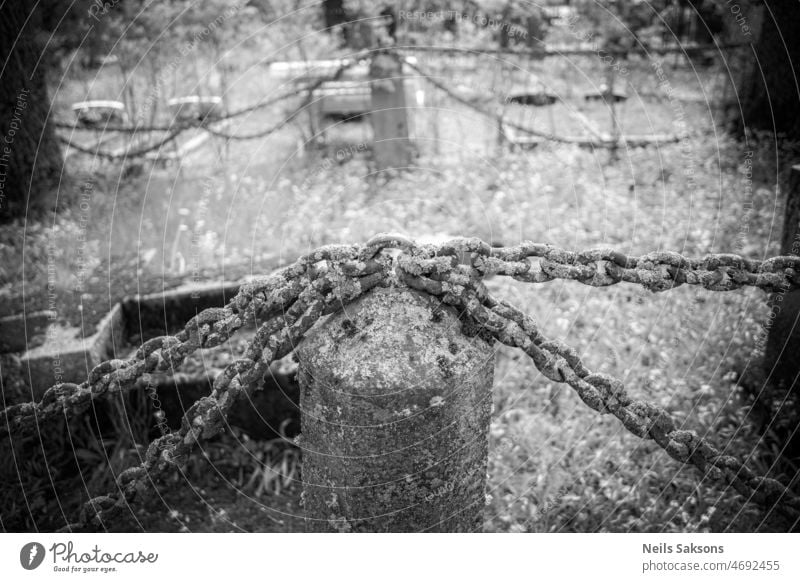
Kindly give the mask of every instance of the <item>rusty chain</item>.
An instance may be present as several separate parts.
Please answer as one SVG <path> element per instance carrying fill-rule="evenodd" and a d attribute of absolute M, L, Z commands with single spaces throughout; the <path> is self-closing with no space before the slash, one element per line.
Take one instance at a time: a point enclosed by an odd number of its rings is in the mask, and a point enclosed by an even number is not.
<path fill-rule="evenodd" d="M 450 98 L 454 100 L 484 116 L 494 119 L 499 123 L 503 123 L 512 128 L 530 135 L 540 137 L 553 142 L 570 144 L 571 143 L 578 144 L 585 140 L 541 131 L 506 120 L 504 121 L 500 113 L 486 110 L 460 95 L 445 84 L 437 79 L 437 75 L 432 75 L 427 71 L 415 64 L 406 60 L 405 64 L 423 78 L 430 84 L 441 91 Z M 603 144 L 598 143 L 598 148 Z"/>
<path fill-rule="evenodd" d="M 180 429 L 151 442 L 139 466 L 127 469 L 116 477 L 116 491 L 87 501 L 77 522 L 65 526 L 64 531 L 106 527 L 110 520 L 168 469 L 183 466 L 197 441 L 214 436 L 226 428 L 226 413 L 236 398 L 251 393 L 272 362 L 289 354 L 318 318 L 337 310 L 375 286 L 401 283 L 435 296 L 461 310 L 480 334 L 526 352 L 546 378 L 570 385 L 591 409 L 616 416 L 630 433 L 645 439 L 652 439 L 674 459 L 697 466 L 711 479 L 725 481 L 748 499 L 769 507 L 778 504 L 800 515 L 800 499 L 774 479 L 758 476 L 735 458 L 722 454 L 693 431 L 682 430 L 662 407 L 630 397 L 619 379 L 589 371 L 573 348 L 543 336 L 532 318 L 505 302 L 492 297 L 481 280 L 490 275 L 508 276 L 524 282 L 545 282 L 563 278 L 594 286 L 606 286 L 622 282 L 635 283 L 655 292 L 689 284 L 720 292 L 751 286 L 768 291 L 800 289 L 800 257 L 780 257 L 759 261 L 722 253 L 695 260 L 669 251 L 631 257 L 607 248 L 575 252 L 548 245 L 527 242 L 513 247 L 493 248 L 479 239 L 457 239 L 438 245 L 419 245 L 403 235 L 379 234 L 363 245 L 331 245 L 317 249 L 272 275 L 245 284 L 226 307 L 202 310 L 178 334 L 147 340 L 129 360 L 109 360 L 94 368 L 84 384 L 59 384 L 47 390 L 40 402 L 15 405 L 0 411 L 0 437 L 36 433 L 41 423 L 58 416 L 71 417 L 85 412 L 95 400 L 140 386 L 154 372 L 174 371 L 195 350 L 219 346 L 250 321 L 257 324 L 257 331 L 241 358 L 229 364 L 214 380 L 211 394 L 200 398 L 187 410 Z M 396 259 L 381 252 L 395 248 Z"/>
<path fill-rule="evenodd" d="M 667 251 L 657 251 L 638 256 L 630 256 L 610 248 L 597 248 L 580 251 L 570 251 L 548 244 L 525 242 L 515 246 L 494 248 L 479 239 L 457 239 L 440 245 L 415 245 L 406 243 L 406 249 L 417 249 L 419 266 L 406 264 L 412 271 L 419 272 L 421 267 L 438 263 L 445 273 L 451 269 L 448 257 L 472 255 L 472 268 L 481 277 L 496 275 L 506 276 L 525 282 L 542 283 L 557 279 L 574 280 L 589 286 L 602 287 L 624 282 L 637 284 L 653 292 L 658 292 L 675 288 L 684 284 L 701 286 L 712 291 L 731 291 L 747 286 L 756 287 L 768 292 L 786 291 L 800 288 L 800 256 L 781 256 L 763 260 L 748 259 L 735 254 L 722 253 L 710 254 L 698 259 Z"/>
<path fill-rule="evenodd" d="M 116 359 L 103 362 L 90 371 L 87 381 L 81 384 L 61 383 L 49 388 L 38 403 L 31 402 L 14 405 L 0 411 L 0 438 L 13 434 L 23 436 L 38 432 L 40 423 L 59 416 L 69 417 L 81 414 L 89 408 L 95 399 L 132 389 L 139 379 L 153 372 L 172 371 L 197 349 L 215 347 L 225 342 L 248 321 L 273 317 L 298 297 L 307 282 L 303 277 L 316 262 L 336 259 L 345 269 L 355 272 L 347 262 L 358 256 L 357 246 L 326 246 L 301 258 L 295 263 L 270 276 L 245 284 L 226 307 L 203 310 L 190 320 L 177 335 L 153 338 L 144 343 L 129 360 Z"/>
<path fill-rule="evenodd" d="M 247 134 L 233 134 L 221 130 L 213 129 L 206 124 L 203 129 L 215 136 L 231 140 L 236 140 L 243 141 L 264 138 L 278 131 L 290 123 L 302 113 L 307 110 L 314 100 L 315 93 L 314 92 L 328 82 L 338 80 L 345 71 L 359 62 L 359 59 L 349 59 L 341 64 L 334 73 L 326 77 L 318 79 L 305 88 L 298 88 L 295 94 L 304 92 L 306 96 L 299 105 L 295 107 L 278 122 L 270 127 Z"/>
<path fill-rule="evenodd" d="M 264 138 L 278 131 L 289 124 L 313 103 L 315 92 L 327 82 L 338 80 L 344 72 L 356 65 L 368 55 L 367 51 L 360 51 L 348 59 L 344 60 L 334 72 L 290 91 L 260 101 L 254 104 L 218 117 L 193 121 L 181 121 L 171 125 L 155 126 L 136 125 L 131 126 L 108 125 L 101 127 L 77 127 L 72 124 L 57 121 L 55 125 L 61 129 L 94 131 L 104 133 L 111 132 L 128 133 L 169 132 L 166 136 L 154 144 L 119 154 L 110 153 L 77 144 L 66 138 L 60 137 L 60 141 L 82 153 L 111 160 L 140 157 L 157 150 L 178 138 L 183 132 L 193 129 L 201 129 L 212 135 L 229 140 L 248 140 Z M 306 94 L 301 103 L 284 116 L 282 120 L 270 127 L 247 134 L 234 134 L 212 127 L 213 124 L 233 119 L 276 104 L 295 97 L 300 94 Z"/>
<path fill-rule="evenodd" d="M 301 291 L 288 301 L 276 300 L 270 307 L 277 307 L 280 311 L 262 324 L 248 346 L 244 357 L 233 362 L 215 379 L 211 395 L 199 398 L 186 412 L 178 432 L 165 434 L 150 444 L 139 466 L 127 469 L 116 477 L 117 491 L 90 499 L 84 504 L 77 521 L 62 528 L 61 532 L 71 532 L 108 527 L 109 521 L 124 510 L 137 494 L 141 494 L 160 476 L 172 468 L 179 468 L 186 463 L 189 454 L 200 439 L 208 439 L 222 432 L 227 425 L 226 413 L 239 397 L 252 395 L 257 382 L 267 371 L 271 363 L 289 354 L 304 335 L 319 318 L 335 311 L 385 280 L 386 262 L 341 260 L 344 256 L 356 259 L 353 247 L 330 247 L 313 253 L 308 260 L 294 266 L 300 273 Z M 335 254 L 340 262 L 331 261 L 328 268 L 320 271 L 310 263 L 332 259 Z M 203 342 L 197 339 L 190 347 Z M 247 300 L 248 291 L 241 295 Z"/>
<path fill-rule="evenodd" d="M 800 256 L 782 256 L 760 261 L 726 253 L 710 254 L 701 259 L 693 259 L 674 252 L 656 251 L 634 258 L 609 248 L 600 248 L 577 252 L 565 250 L 548 244 L 524 243 L 513 247 L 491 249 L 490 254 L 478 257 L 475 267 L 482 275 L 498 274 L 529 282 L 544 282 L 556 279 L 569 279 L 593 286 L 605 286 L 623 282 L 635 283 L 655 292 L 671 289 L 684 284 L 699 285 L 711 291 L 730 291 L 749 285 L 770 292 L 800 288 Z M 535 264 L 528 260 L 531 256 L 540 260 Z"/>
<path fill-rule="evenodd" d="M 555 56 L 592 56 L 598 54 L 598 48 L 574 46 L 557 48 L 545 46 L 534 49 L 508 49 L 489 47 L 481 47 L 471 48 L 430 46 L 409 44 L 396 46 L 396 50 L 402 52 L 421 53 L 464 54 L 472 56 L 499 55 L 505 57 L 522 57 L 538 59 Z M 731 42 L 723 43 L 656 47 L 639 44 L 629 47 L 607 47 L 599 50 L 604 54 L 625 57 L 630 54 L 643 54 L 648 56 L 678 53 L 684 55 L 697 51 L 710 51 L 719 52 L 724 49 L 735 49 L 750 46 L 746 43 Z"/>
<path fill-rule="evenodd" d="M 622 381 L 606 374 L 590 372 L 575 350 L 562 342 L 545 338 L 533 319 L 508 303 L 492 297 L 481 281 L 487 264 L 497 266 L 497 272 L 505 271 L 496 261 L 533 256 L 548 257 L 554 265 L 572 268 L 599 261 L 610 261 L 629 272 L 629 276 L 595 277 L 578 270 L 544 270 L 544 281 L 556 278 L 574 279 L 586 284 L 601 286 L 622 281 L 636 282 L 654 291 L 672 288 L 652 268 L 665 265 L 677 267 L 666 281 L 704 285 L 709 290 L 729 290 L 749 285 L 768 290 L 789 287 L 797 288 L 798 257 L 780 257 L 766 261 L 749 261 L 736 255 L 717 255 L 701 260 L 690 260 L 673 253 L 652 253 L 634 260 L 608 251 L 569 253 L 544 245 L 525 244 L 511 249 L 487 249 L 481 241 L 462 240 L 441 249 L 413 249 L 398 262 L 398 275 L 409 286 L 441 297 L 444 302 L 461 308 L 484 332 L 505 345 L 519 348 L 531 357 L 537 369 L 548 379 L 571 386 L 586 405 L 602 414 L 611 413 L 633 434 L 643 439 L 652 439 L 675 460 L 698 467 L 710 479 L 724 481 L 747 499 L 768 508 L 780 505 L 795 517 L 800 517 L 800 499 L 777 480 L 757 475 L 736 458 L 722 454 L 694 431 L 681 429 L 666 410 L 654 404 L 632 398 L 627 392 Z M 472 254 L 471 266 L 459 265 L 457 256 L 467 250 Z M 502 274 L 515 275 L 514 265 Z M 527 267 L 520 280 L 529 281 Z"/>

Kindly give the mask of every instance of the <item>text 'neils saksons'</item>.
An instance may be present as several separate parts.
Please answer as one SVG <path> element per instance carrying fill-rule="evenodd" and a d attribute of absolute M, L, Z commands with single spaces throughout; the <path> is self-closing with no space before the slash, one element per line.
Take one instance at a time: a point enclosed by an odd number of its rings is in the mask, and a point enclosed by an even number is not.
<path fill-rule="evenodd" d="M 714 545 L 676 544 L 658 543 L 660 544 L 643 544 L 643 553 L 655 553 L 664 554 L 675 553 L 679 554 L 696 553 L 716 553 L 720 554 L 724 553 L 724 547 L 721 545 Z"/>

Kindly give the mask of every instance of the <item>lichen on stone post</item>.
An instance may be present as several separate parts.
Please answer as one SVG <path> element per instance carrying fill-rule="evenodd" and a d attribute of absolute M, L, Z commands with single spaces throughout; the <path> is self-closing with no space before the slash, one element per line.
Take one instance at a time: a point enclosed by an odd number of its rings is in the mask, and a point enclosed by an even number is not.
<path fill-rule="evenodd" d="M 297 349 L 301 398 L 303 500 L 308 531 L 373 532 L 450 532 L 481 531 L 483 519 L 494 359 L 493 346 L 479 337 L 466 337 L 455 310 L 433 297 L 397 284 L 376 289 L 314 326 Z"/>

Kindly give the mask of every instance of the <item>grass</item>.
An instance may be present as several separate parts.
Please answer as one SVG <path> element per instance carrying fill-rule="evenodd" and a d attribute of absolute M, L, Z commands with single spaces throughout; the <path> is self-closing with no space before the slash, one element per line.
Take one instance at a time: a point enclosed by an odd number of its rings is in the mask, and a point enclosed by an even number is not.
<path fill-rule="evenodd" d="M 389 176 L 375 175 L 368 155 L 348 148 L 370 139 L 368 125 L 346 124 L 333 128 L 326 149 L 297 149 L 297 128 L 289 128 L 266 140 L 213 145 L 197 152 L 177 168 L 146 168 L 137 175 L 111 164 L 92 169 L 84 158 L 74 158 L 70 182 L 65 183 L 66 210 L 39 220 L 19 224 L 3 232 L 1 289 L 16 307 L 33 305 L 51 279 L 66 293 L 82 278 L 104 291 L 110 304 L 121 286 L 158 286 L 164 279 L 225 278 L 255 272 L 275 257 L 291 260 L 303 251 L 328 243 L 362 241 L 379 231 L 476 236 L 507 245 L 530 239 L 576 249 L 609 245 L 629 255 L 664 249 L 694 256 L 727 250 L 758 259 L 778 253 L 785 176 L 775 170 L 776 144 L 765 136 L 741 144 L 714 130 L 715 109 L 703 100 L 720 84 L 720 70 L 666 69 L 671 83 L 682 90 L 679 106 L 657 97 L 660 90 L 646 63 L 633 64 L 624 80 L 632 97 L 621 112 L 624 132 L 674 132 L 677 112 L 698 132 L 687 142 L 659 147 L 612 152 L 546 145 L 529 152 L 509 152 L 497 146 L 495 122 L 429 91 L 415 118 L 420 154 L 413 169 Z M 522 353 L 502 348 L 497 357 L 485 530 L 494 531 L 780 531 L 788 527 L 778 514 L 766 515 L 726 488 L 704 481 L 694 469 L 682 469 L 654 445 L 626 433 L 616 419 L 589 411 L 567 387 L 544 379 Z M 591 369 L 623 378 L 631 394 L 667 407 L 678 419 L 757 471 L 789 481 L 798 469 L 794 460 L 776 458 L 786 428 L 766 422 L 777 411 L 767 405 L 754 342 L 767 317 L 766 295 L 753 289 L 720 294 L 685 287 L 657 295 L 623 284 L 601 290 L 570 282 L 529 285 L 493 279 L 489 287 L 535 317 L 546 334 L 576 347 Z M 603 77 L 591 59 L 519 63 L 454 73 L 435 61 L 424 63 L 462 91 L 491 87 L 502 95 L 519 83 L 520 67 L 529 67 L 568 101 L 552 111 L 554 127 L 568 134 L 580 131 L 576 110 L 598 127 L 607 122 L 606 110 L 583 104 L 580 95 Z M 296 451 L 251 443 L 253 450 L 236 451 L 236 438 L 213 445 L 219 455 L 197 460 L 196 478 L 202 481 L 206 462 L 240 486 L 266 496 L 297 487 L 274 472 L 294 467 Z M 36 454 L 23 467 L 3 467 L 17 488 L 46 491 L 49 465 Z M 108 455 L 94 444 L 95 459 L 78 459 L 99 478 L 119 450 Z M 267 125 L 283 112 L 278 107 L 243 120 L 241 130 Z M 549 113 L 516 111 L 526 123 L 548 128 Z M 243 104 L 256 99 L 243 82 L 231 88 Z M 81 184 L 92 183 L 87 206 L 80 206 Z M 35 474 L 44 480 L 37 486 L 25 476 Z M 103 269 L 102 265 L 123 264 L 121 270 Z M 260 92 L 276 88 L 261 80 Z M 81 95 L 70 85 L 69 100 Z M 55 452 L 69 460 L 71 450 Z"/>
<path fill-rule="evenodd" d="M 758 513 L 748 507 L 739 515 L 740 498 L 701 480 L 691 468 L 682 470 L 651 442 L 644 442 L 627 433 L 614 417 L 602 417 L 585 407 L 568 389 L 544 379 L 517 353 L 502 354 L 495 385 L 496 416 L 492 428 L 492 496 L 490 528 L 503 531 L 714 531 L 758 528 Z M 677 419 L 732 455 L 742 458 L 757 446 L 759 438 L 748 416 L 752 395 L 737 382 L 745 368 L 752 363 L 747 340 L 765 312 L 752 294 L 706 299 L 702 290 L 680 290 L 640 301 L 638 293 L 554 288 L 519 299 L 530 313 L 544 314 L 544 304 L 557 300 L 562 307 L 539 321 L 552 337 L 562 338 L 580 351 L 590 367 L 623 379 L 632 394 L 668 408 Z M 753 463 L 761 472 L 769 468 L 764 461 Z"/>

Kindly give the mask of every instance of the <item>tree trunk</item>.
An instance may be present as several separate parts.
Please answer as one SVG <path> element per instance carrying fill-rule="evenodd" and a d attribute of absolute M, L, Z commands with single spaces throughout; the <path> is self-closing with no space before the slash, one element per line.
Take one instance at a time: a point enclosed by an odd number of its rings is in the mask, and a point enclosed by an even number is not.
<path fill-rule="evenodd" d="M 769 303 L 771 310 L 767 321 L 768 333 L 763 365 L 771 384 L 776 387 L 783 393 L 793 393 L 798 391 L 800 376 L 800 362 L 797 357 L 800 352 L 800 291 L 783 290 L 771 295 Z M 800 255 L 800 164 L 792 168 L 790 176 L 784 218 L 781 249 L 781 255 Z"/>
<path fill-rule="evenodd" d="M 348 21 L 344 4 L 344 0 L 324 0 L 323 7 L 325 26 L 326 29 L 330 29 L 336 26 L 344 24 Z"/>
<path fill-rule="evenodd" d="M 5 2 L 0 9 L 0 57 L 3 69 L 0 84 L 0 182 L 0 220 L 6 221 L 26 214 L 26 208 L 40 209 L 46 201 L 48 190 L 57 184 L 63 163 L 61 151 L 52 127 L 48 122 L 49 98 L 43 65 L 45 59 L 40 60 L 41 50 L 35 34 L 40 30 L 41 14 L 37 8 L 31 15 L 30 2 Z"/>
<path fill-rule="evenodd" d="M 503 10 L 501 14 L 500 20 L 499 43 L 500 50 L 505 50 L 509 48 L 510 44 L 510 27 L 509 22 L 511 14 L 511 7 L 509 3 Z"/>
<path fill-rule="evenodd" d="M 754 50 L 757 64 L 751 68 L 741 85 L 739 97 L 742 101 L 742 110 L 740 116 L 731 120 L 734 130 L 741 134 L 748 128 L 786 134 L 789 138 L 800 139 L 800 62 L 800 6 L 796 0 L 768 0 L 763 3 L 763 18 L 759 38 Z M 750 54 L 750 61 L 755 58 Z"/>

